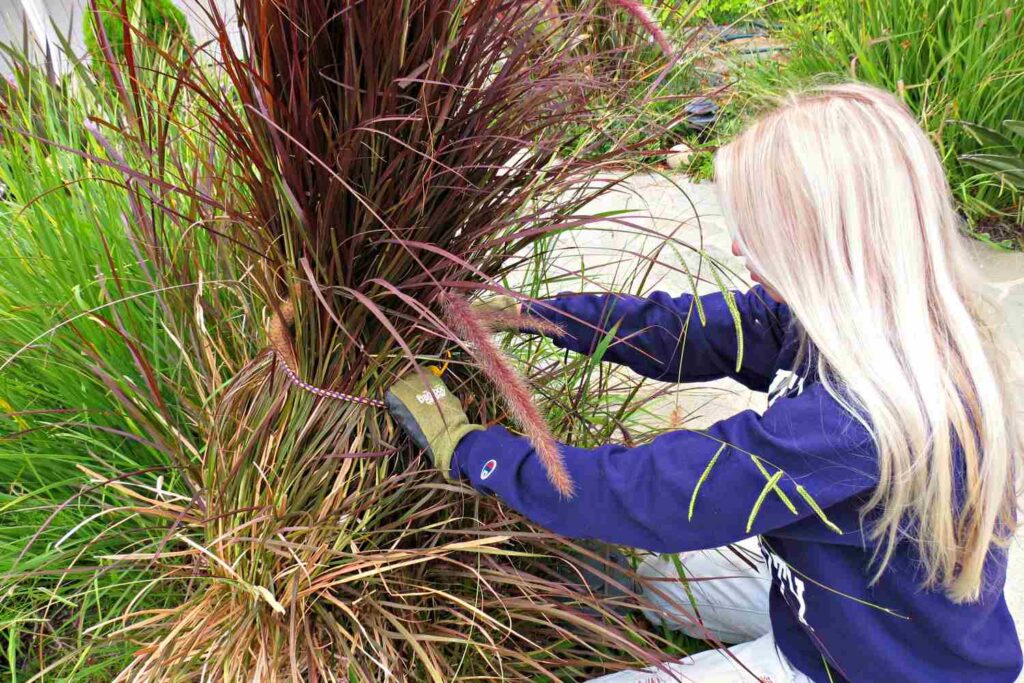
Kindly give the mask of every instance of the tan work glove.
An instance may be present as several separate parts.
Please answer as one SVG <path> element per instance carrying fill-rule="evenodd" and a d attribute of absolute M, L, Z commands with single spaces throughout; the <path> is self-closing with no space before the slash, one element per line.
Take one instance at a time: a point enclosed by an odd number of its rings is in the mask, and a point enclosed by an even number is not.
<path fill-rule="evenodd" d="M 431 375 L 427 381 L 417 373 L 413 372 L 398 380 L 386 394 L 385 403 L 392 416 L 417 446 L 425 450 L 435 467 L 439 469 L 445 478 L 450 478 L 451 460 L 457 445 L 464 436 L 472 431 L 484 429 L 481 425 L 471 424 L 458 399 L 451 393 L 440 379 Z"/>
<path fill-rule="evenodd" d="M 521 308 L 520 302 L 512 296 L 504 295 L 495 295 L 480 299 L 471 303 L 471 308 L 476 312 L 485 314 L 490 313 L 498 314 L 502 313 L 511 314 L 521 314 Z"/>

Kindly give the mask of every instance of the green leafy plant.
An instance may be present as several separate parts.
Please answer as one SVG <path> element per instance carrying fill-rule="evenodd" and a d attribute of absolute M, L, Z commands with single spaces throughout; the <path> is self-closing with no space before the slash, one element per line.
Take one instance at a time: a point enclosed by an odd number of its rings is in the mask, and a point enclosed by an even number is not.
<path fill-rule="evenodd" d="M 707 0 L 704 2 L 687 4 L 700 4 L 696 14 L 699 18 L 708 20 L 718 24 L 727 24 L 739 21 L 744 21 L 758 18 L 762 15 L 771 11 L 779 2 L 759 0 Z"/>
<path fill-rule="evenodd" d="M 1024 203 L 1020 202 L 1024 190 L 1024 121 L 1007 120 L 1002 123 L 1001 130 L 964 122 L 963 127 L 977 140 L 980 147 L 978 152 L 962 155 L 960 161 L 979 172 L 982 176 L 996 181 L 1011 207 L 1000 215 L 995 215 L 986 219 L 986 223 L 974 232 L 977 237 L 995 247 L 1003 249 L 1024 248 L 1024 233 L 1018 227 L 1024 224 Z"/>
<path fill-rule="evenodd" d="M 1024 14 L 1013 0 L 901 0 L 891 1 L 833 0 L 809 7 L 804 3 L 780 3 L 778 10 L 785 21 L 782 36 L 790 48 L 782 61 L 767 61 L 741 68 L 739 78 L 741 97 L 735 104 L 755 112 L 783 89 L 801 86 L 811 80 L 854 78 L 894 91 L 906 102 L 932 136 L 946 164 L 954 190 L 972 219 L 1014 210 L 1013 200 L 990 175 L 979 175 L 964 157 L 979 151 L 976 139 L 957 120 L 964 120 L 995 129 L 1005 119 L 1020 119 L 1024 100 L 1024 49 L 1019 38 L 1024 32 Z"/>
<path fill-rule="evenodd" d="M 83 21 L 83 36 L 87 51 L 93 63 L 101 65 L 106 62 L 101 40 L 97 34 L 97 18 L 106 35 L 106 41 L 115 57 L 120 60 L 125 58 L 124 26 L 128 26 L 140 31 L 156 44 L 178 44 L 189 40 L 189 28 L 185 14 L 170 0 L 95 0 Z M 96 17 L 89 17 L 89 13 L 94 13 Z"/>
<path fill-rule="evenodd" d="M 1001 124 L 1006 135 L 995 129 L 973 124 L 963 124 L 982 146 L 981 151 L 961 156 L 961 161 L 980 171 L 994 176 L 1018 192 L 1024 191 L 1024 151 L 1024 121 L 1014 120 L 1006 120 Z"/>

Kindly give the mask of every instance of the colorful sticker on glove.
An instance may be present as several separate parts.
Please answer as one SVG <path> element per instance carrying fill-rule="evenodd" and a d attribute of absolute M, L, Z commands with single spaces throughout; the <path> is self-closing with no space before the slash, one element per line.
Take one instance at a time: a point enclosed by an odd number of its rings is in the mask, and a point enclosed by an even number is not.
<path fill-rule="evenodd" d="M 484 465 L 480 473 L 480 479 L 485 480 L 490 477 L 497 467 L 497 462 L 493 459 L 489 459 Z"/>
<path fill-rule="evenodd" d="M 433 386 L 430 390 L 426 390 L 416 395 L 416 400 L 420 403 L 426 405 L 426 404 L 435 403 L 437 400 L 442 399 L 447 395 L 446 387 L 442 384 L 438 384 Z"/>

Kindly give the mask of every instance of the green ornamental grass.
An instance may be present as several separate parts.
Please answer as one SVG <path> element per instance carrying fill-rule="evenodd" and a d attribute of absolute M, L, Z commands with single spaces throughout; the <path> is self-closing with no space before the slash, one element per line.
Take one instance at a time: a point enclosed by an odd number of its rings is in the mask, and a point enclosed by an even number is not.
<path fill-rule="evenodd" d="M 176 6 L 172 0 L 130 0 L 126 2 L 119 0 L 96 0 L 89 8 L 90 13 L 94 13 L 102 24 L 107 43 L 115 56 L 123 59 L 125 52 L 124 26 L 132 27 L 158 44 L 176 43 L 190 40 L 189 26 L 184 12 Z M 100 65 L 104 64 L 103 41 L 98 37 L 94 19 L 88 17 L 82 24 L 84 40 L 88 55 L 93 63 Z"/>
<path fill-rule="evenodd" d="M 896 92 L 914 112 L 935 143 L 946 164 L 953 189 L 971 219 L 978 219 L 1004 213 L 1021 223 L 1020 193 L 1007 190 L 1000 178 L 963 160 L 963 156 L 980 151 L 980 144 L 963 123 L 998 129 L 1005 119 L 1024 119 L 1024 12 L 1016 0 L 829 0 L 820 4 L 794 1 L 775 5 L 772 11 L 780 16 L 783 36 L 789 47 L 780 61 L 764 61 L 740 71 L 741 102 L 755 103 L 769 100 L 782 89 L 804 85 L 810 80 L 853 78 Z"/>

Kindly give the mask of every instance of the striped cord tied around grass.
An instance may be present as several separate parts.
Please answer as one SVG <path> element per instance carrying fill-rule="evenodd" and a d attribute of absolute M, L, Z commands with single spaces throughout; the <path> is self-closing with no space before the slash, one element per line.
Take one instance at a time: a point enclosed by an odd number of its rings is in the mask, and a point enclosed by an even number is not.
<path fill-rule="evenodd" d="M 271 346 L 271 352 L 280 363 L 280 366 L 291 384 L 316 396 L 381 408 L 385 406 L 383 401 L 344 393 L 322 388 L 308 383 L 301 379 L 298 374 L 298 367 L 288 328 L 294 319 L 294 309 L 291 301 L 285 301 L 281 306 L 279 312 L 272 316 L 268 329 L 268 335 Z"/>

